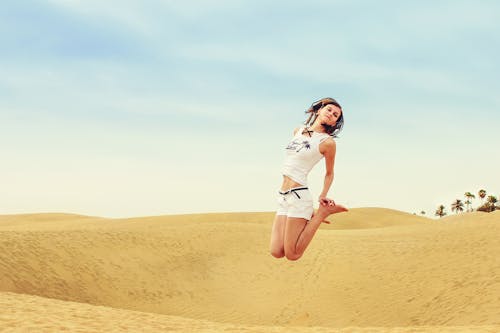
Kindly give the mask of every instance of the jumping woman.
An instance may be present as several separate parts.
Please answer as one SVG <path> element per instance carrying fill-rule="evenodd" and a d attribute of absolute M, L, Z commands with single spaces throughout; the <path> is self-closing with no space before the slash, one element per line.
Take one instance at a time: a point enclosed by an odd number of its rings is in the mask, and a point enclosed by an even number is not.
<path fill-rule="evenodd" d="M 300 258 L 311 241 L 316 231 L 322 222 L 330 223 L 324 220 L 331 214 L 347 211 L 347 208 L 337 204 L 332 199 L 326 198 L 334 177 L 334 165 L 336 150 L 336 144 L 334 140 L 342 128 L 344 122 L 342 109 L 339 103 L 333 98 L 324 98 L 312 104 L 306 112 L 309 116 L 304 127 L 296 128 L 292 139 L 286 148 L 286 155 L 284 165 L 282 170 L 283 180 L 278 197 L 278 209 L 273 223 L 270 247 L 271 254 L 277 258 L 285 257 L 290 260 L 296 260 Z M 319 197 L 319 208 L 314 215 L 313 200 L 307 186 L 307 176 L 310 171 L 323 157 L 325 158 L 326 170 L 323 189 Z"/>

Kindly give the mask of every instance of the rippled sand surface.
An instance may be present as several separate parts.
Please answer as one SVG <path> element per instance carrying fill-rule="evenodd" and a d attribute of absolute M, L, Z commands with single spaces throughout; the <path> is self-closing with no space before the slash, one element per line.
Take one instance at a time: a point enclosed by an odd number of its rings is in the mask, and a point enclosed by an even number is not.
<path fill-rule="evenodd" d="M 273 258 L 268 251 L 273 213 L 202 214 L 113 219 L 67 214 L 0 215 L 0 330 L 16 332 L 35 330 L 46 331 L 63 330 L 87 332 L 140 330 L 144 331 L 243 332 L 422 332 L 499 332 L 500 326 L 500 213 L 469 213 L 433 220 L 383 208 L 361 208 L 331 217 L 332 225 L 323 224 L 303 257 L 298 262 Z"/>

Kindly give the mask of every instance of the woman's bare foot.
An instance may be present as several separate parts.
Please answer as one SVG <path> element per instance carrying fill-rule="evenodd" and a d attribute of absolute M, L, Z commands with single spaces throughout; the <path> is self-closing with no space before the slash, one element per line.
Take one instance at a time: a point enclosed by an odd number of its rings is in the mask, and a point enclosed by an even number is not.
<path fill-rule="evenodd" d="M 317 212 L 323 219 L 323 222 L 329 224 L 330 222 L 325 220 L 328 216 L 334 214 L 343 212 L 347 212 L 348 210 L 347 208 L 343 206 L 338 204 L 333 204 L 335 205 L 320 205 Z"/>
<path fill-rule="evenodd" d="M 330 215 L 332 214 L 344 212 L 347 212 L 348 210 L 346 207 L 338 204 L 331 206 L 325 206 L 325 207 L 327 211 Z"/>
<path fill-rule="evenodd" d="M 322 223 L 330 224 L 332 222 L 325 220 L 323 220 Z M 313 215 L 312 213 L 311 219 L 318 213 L 314 212 L 313 211 Z"/>

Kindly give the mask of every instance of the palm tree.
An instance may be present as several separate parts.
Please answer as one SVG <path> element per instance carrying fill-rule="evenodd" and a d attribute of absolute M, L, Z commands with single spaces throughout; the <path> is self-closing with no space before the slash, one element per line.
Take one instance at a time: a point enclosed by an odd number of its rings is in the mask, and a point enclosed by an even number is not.
<path fill-rule="evenodd" d="M 481 199 L 481 204 L 483 204 L 483 201 L 486 196 L 486 192 L 487 193 L 484 189 L 482 189 L 478 191 L 478 194 Z"/>
<path fill-rule="evenodd" d="M 466 199 L 467 199 L 465 203 L 467 207 L 467 212 L 472 211 L 472 210 L 471 203 L 472 205 L 471 199 L 475 199 L 475 195 L 474 195 L 470 192 L 466 192 L 464 195 Z"/>
<path fill-rule="evenodd" d="M 490 209 L 490 212 L 495 210 L 496 208 L 495 204 L 498 202 L 498 198 L 497 200 L 496 196 L 491 195 L 487 197 L 487 203 Z"/>
<path fill-rule="evenodd" d="M 444 205 L 440 205 L 437 210 L 436 209 L 435 215 L 440 217 L 440 218 L 448 214 L 445 211 L 445 207 Z"/>
<path fill-rule="evenodd" d="M 458 213 L 463 211 L 464 209 L 464 204 L 460 199 L 456 199 L 452 204 L 451 206 L 451 210 L 456 212 L 458 215 Z"/>
<path fill-rule="evenodd" d="M 469 206 L 470 206 L 472 202 L 470 200 L 466 200 L 464 203 L 466 206 L 466 212 L 467 212 L 471 211 L 469 210 Z"/>

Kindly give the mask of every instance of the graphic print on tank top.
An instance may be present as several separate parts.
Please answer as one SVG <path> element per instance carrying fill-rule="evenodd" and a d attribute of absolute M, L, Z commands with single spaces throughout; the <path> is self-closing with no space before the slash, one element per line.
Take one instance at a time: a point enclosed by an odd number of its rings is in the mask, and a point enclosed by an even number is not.
<path fill-rule="evenodd" d="M 291 142 L 290 142 L 286 148 L 286 150 L 296 150 L 294 151 L 299 152 L 304 148 L 309 149 L 311 148 L 310 143 L 308 140 L 303 140 L 301 143 L 299 139 L 295 139 Z"/>

